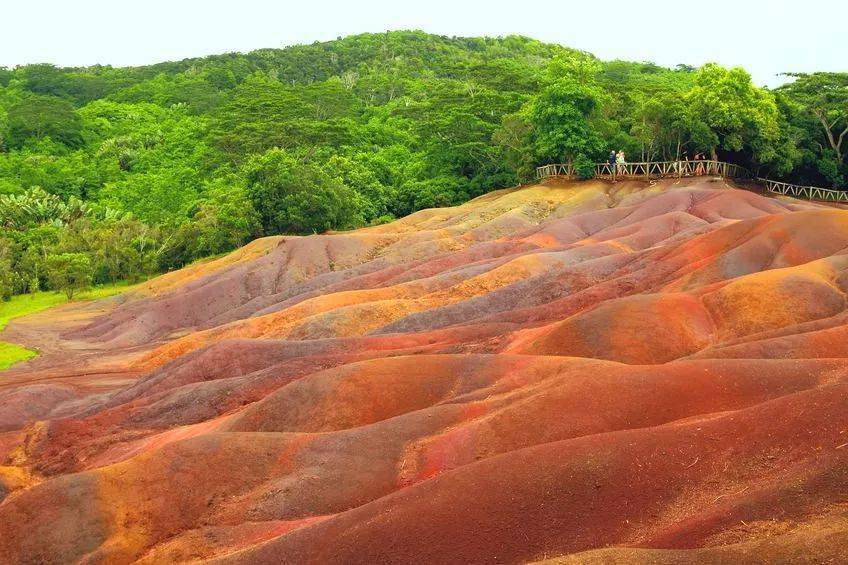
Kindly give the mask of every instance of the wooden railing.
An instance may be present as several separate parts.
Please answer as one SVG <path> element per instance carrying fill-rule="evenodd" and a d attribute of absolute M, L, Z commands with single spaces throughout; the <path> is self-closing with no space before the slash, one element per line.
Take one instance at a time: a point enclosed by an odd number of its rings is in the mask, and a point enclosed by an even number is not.
<path fill-rule="evenodd" d="M 707 175 L 731 178 L 749 178 L 750 174 L 745 169 L 734 164 L 718 161 L 700 160 L 695 161 L 634 162 L 614 165 L 607 163 L 595 164 L 595 177 L 606 178 L 664 178 Z M 560 177 L 575 178 L 574 166 L 570 164 L 551 164 L 536 168 L 536 174 L 538 179 L 553 177 Z"/>
<path fill-rule="evenodd" d="M 764 184 L 768 192 L 790 196 L 804 199 L 831 202 L 848 202 L 848 192 L 821 188 L 816 187 L 795 185 L 763 178 L 757 178 L 756 180 Z"/>
<path fill-rule="evenodd" d="M 720 161 L 701 160 L 697 161 L 674 161 L 629 163 L 612 165 L 608 163 L 595 164 L 594 176 L 598 178 L 621 179 L 628 178 L 643 178 L 647 179 L 701 176 L 720 176 L 725 178 L 742 179 L 752 178 L 747 170 L 737 165 Z M 848 202 L 848 191 L 833 190 L 809 186 L 800 186 L 759 177 L 754 180 L 765 185 L 767 192 L 811 200 L 830 202 Z M 539 180 L 553 177 L 576 178 L 573 164 L 550 164 L 536 168 L 536 175 Z"/>
<path fill-rule="evenodd" d="M 574 176 L 573 164 L 550 164 L 536 168 L 536 178 L 540 179 L 552 177 L 564 177 L 573 178 Z"/>

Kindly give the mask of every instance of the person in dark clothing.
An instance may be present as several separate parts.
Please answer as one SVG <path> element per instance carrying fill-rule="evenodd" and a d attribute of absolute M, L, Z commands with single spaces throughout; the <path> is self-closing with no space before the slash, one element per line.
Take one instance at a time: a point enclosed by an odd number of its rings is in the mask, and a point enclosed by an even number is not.
<path fill-rule="evenodd" d="M 616 160 L 617 154 L 613 149 L 608 158 L 608 162 L 611 176 L 612 174 L 613 181 L 615 181 L 616 165 Z"/>

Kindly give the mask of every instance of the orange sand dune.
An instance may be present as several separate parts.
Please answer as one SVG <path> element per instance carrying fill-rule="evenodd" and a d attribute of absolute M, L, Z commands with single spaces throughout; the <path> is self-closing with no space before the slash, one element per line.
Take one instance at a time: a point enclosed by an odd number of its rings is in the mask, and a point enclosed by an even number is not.
<path fill-rule="evenodd" d="M 3 338 L 42 349 L 42 356 L 0 375 L 0 563 L 168 563 L 199 560 L 226 563 L 523 563 L 844 562 L 848 532 L 845 491 L 848 480 L 848 211 L 739 190 L 721 180 L 704 178 L 653 183 L 557 182 L 496 191 L 454 208 L 422 211 L 392 223 L 350 232 L 259 239 L 235 253 L 159 277 L 120 299 L 67 307 L 12 322 Z"/>

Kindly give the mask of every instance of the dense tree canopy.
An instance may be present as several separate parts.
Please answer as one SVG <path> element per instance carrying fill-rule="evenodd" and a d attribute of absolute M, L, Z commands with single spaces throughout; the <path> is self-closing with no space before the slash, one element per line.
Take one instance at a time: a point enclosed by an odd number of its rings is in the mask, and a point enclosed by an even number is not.
<path fill-rule="evenodd" d="M 81 121 L 72 104 L 65 100 L 51 96 L 32 94 L 26 94 L 17 101 L 9 106 L 6 117 L 6 133 L 5 137 L 8 147 L 12 149 L 21 148 L 29 139 L 37 139 L 48 138 L 71 147 L 80 146 L 82 142 L 81 132 L 82 128 Z"/>
<path fill-rule="evenodd" d="M 245 169 L 248 195 L 254 208 L 258 212 L 263 229 L 269 233 L 291 233 L 304 234 L 326 231 L 335 228 L 348 228 L 362 223 L 361 206 L 362 196 L 345 184 L 341 180 L 314 163 L 300 161 L 282 149 L 274 148 L 250 160 Z"/>
<path fill-rule="evenodd" d="M 534 146 L 537 158 L 542 161 L 563 161 L 572 162 L 580 156 L 598 156 L 606 146 L 590 119 L 598 108 L 598 96 L 594 89 L 571 78 L 565 78 L 558 81 L 544 89 L 534 101 L 530 111 L 534 135 Z"/>
<path fill-rule="evenodd" d="M 700 147 L 708 150 L 715 160 L 719 150 L 738 153 L 744 150 L 751 159 L 769 163 L 776 158 L 779 136 L 777 106 L 771 94 L 753 85 L 749 74 L 740 68 L 726 69 L 714 64 L 707 64 L 696 73 L 693 88 L 686 94 L 685 99 L 691 115 L 691 134 L 694 142 Z"/>
<path fill-rule="evenodd" d="M 848 186 L 848 73 L 822 73 L 804 74 L 794 73 L 790 74 L 795 80 L 779 89 L 778 93 L 786 97 L 784 112 L 789 126 L 795 130 L 798 137 L 802 141 L 801 146 L 806 153 L 803 167 L 799 167 L 806 175 L 815 177 L 817 172 L 835 186 L 844 187 Z"/>
<path fill-rule="evenodd" d="M 755 86 L 746 71 L 709 64 L 700 69 L 618 61 L 602 62 L 589 54 L 516 36 L 501 38 L 448 38 L 415 31 L 354 36 L 324 43 L 220 55 L 132 68 L 60 68 L 44 63 L 0 71 L 0 295 L 67 286 L 57 274 L 57 264 L 71 264 L 94 283 L 137 278 L 231 249 L 261 235 L 318 232 L 384 222 L 423 208 L 457 204 L 491 190 L 530 180 L 535 166 L 560 160 L 584 164 L 604 158 L 610 149 L 624 149 L 632 160 L 670 160 L 684 153 L 706 152 L 776 178 L 844 188 L 848 171 L 848 74 L 792 75 L 793 82 L 773 92 Z"/>

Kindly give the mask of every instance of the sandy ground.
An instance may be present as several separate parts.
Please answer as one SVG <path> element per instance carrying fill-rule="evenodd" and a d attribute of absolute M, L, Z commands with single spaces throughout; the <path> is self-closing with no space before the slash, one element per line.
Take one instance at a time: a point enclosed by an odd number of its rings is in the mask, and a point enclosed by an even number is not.
<path fill-rule="evenodd" d="M 40 350 L 40 356 L 0 375 L 0 562 L 21 563 L 215 561 L 245 563 L 708 563 L 845 563 L 848 468 L 848 211 L 738 190 L 718 178 L 654 182 L 553 183 L 496 191 L 458 207 L 422 211 L 391 224 L 349 232 L 261 239 L 228 256 L 165 275 L 122 297 L 61 307 L 11 322 L 1 338 Z"/>

